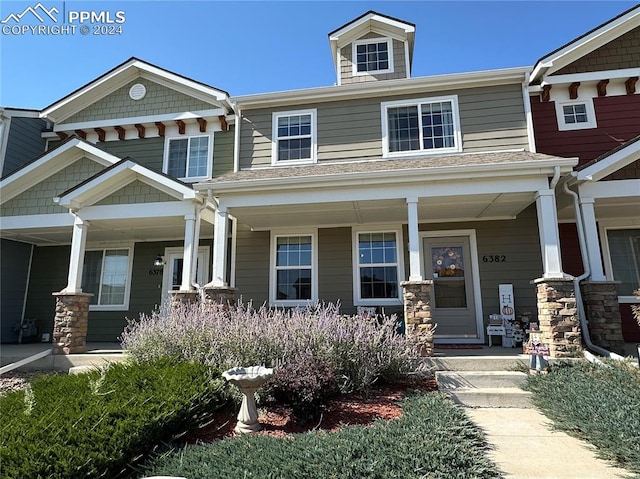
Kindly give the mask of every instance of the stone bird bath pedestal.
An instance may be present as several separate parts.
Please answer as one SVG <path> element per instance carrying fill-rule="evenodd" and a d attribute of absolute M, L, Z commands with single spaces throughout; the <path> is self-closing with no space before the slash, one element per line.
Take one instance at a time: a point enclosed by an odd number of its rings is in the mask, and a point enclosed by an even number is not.
<path fill-rule="evenodd" d="M 251 367 L 238 367 L 227 370 L 222 375 L 228 382 L 238 387 L 243 395 L 242 405 L 237 417 L 238 422 L 234 430 L 237 433 L 247 433 L 259 431 L 263 428 L 257 420 L 258 416 L 254 393 L 273 375 L 273 369 L 260 366 L 253 366 Z"/>

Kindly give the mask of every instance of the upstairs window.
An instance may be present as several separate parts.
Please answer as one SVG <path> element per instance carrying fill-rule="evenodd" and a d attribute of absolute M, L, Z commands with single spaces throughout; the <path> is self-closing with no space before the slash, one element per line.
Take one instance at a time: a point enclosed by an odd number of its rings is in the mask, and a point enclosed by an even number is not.
<path fill-rule="evenodd" d="M 183 179 L 201 179 L 210 177 L 211 154 L 212 152 L 210 136 L 200 136 L 171 138 L 167 139 L 165 150 L 165 158 L 163 171 L 167 174 L 173 177 Z"/>
<path fill-rule="evenodd" d="M 390 73 L 393 71 L 392 62 L 392 43 L 390 39 L 371 39 L 363 41 L 355 42 L 353 47 L 354 69 L 354 75 L 360 75 L 370 73 Z"/>
<path fill-rule="evenodd" d="M 558 127 L 560 131 L 585 129 L 595 128 L 597 127 L 593 102 L 590 98 L 589 100 L 576 102 L 556 102 L 555 106 L 558 123 Z"/>
<path fill-rule="evenodd" d="M 275 113 L 273 115 L 273 140 L 272 165 L 283 164 L 312 163 L 316 161 L 316 110 L 306 110 L 302 111 Z"/>
<path fill-rule="evenodd" d="M 402 101 L 386 102 L 382 104 L 383 118 L 383 139 L 385 156 L 400 156 L 410 153 L 445 153 L 461 151 L 457 97 L 453 96 L 411 101 Z"/>

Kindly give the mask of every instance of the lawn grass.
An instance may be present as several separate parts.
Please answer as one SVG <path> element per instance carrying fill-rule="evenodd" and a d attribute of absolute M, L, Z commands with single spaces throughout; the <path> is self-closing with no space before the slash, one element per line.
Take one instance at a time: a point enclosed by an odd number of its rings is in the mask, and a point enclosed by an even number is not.
<path fill-rule="evenodd" d="M 613 361 L 602 365 L 583 362 L 574 365 L 562 364 L 553 366 L 548 375 L 530 376 L 525 387 L 533 393 L 533 401 L 554 423 L 555 427 L 587 441 L 596 446 L 598 455 L 604 459 L 611 460 L 640 476 L 640 370 L 628 364 Z"/>
<path fill-rule="evenodd" d="M 435 479 L 456 478 L 497 478 L 501 476 L 496 467 L 486 456 L 487 447 L 481 432 L 468 418 L 462 410 L 440 393 L 414 392 L 402 401 L 403 417 L 392 421 L 377 421 L 371 426 L 347 426 L 333 433 L 319 431 L 295 435 L 285 439 L 266 436 L 246 435 L 217 441 L 204 445 L 186 446 L 171 452 L 149 464 L 147 476 L 157 475 L 190 477 L 243 478 L 300 478 L 304 477 L 325 478 L 431 478 Z"/>

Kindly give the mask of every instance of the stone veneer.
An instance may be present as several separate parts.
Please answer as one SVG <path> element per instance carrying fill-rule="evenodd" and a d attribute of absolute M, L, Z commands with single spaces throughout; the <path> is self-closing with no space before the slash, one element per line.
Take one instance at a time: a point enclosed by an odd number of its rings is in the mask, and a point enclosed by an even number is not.
<path fill-rule="evenodd" d="M 235 304 L 236 288 L 221 286 L 203 286 L 203 303 L 217 303 L 221 304 L 226 307 L 228 307 Z"/>
<path fill-rule="evenodd" d="M 616 283 L 612 282 L 584 282 L 580 284 L 583 302 L 588 323 L 589 331 L 593 343 L 606 349 L 611 350 L 620 354 L 624 354 L 624 339 L 622 333 L 622 323 L 618 299 Z"/>
<path fill-rule="evenodd" d="M 550 349 L 550 357 L 554 358 L 571 357 L 582 351 L 582 340 L 573 282 L 572 280 L 538 280 L 537 285 L 537 297 L 538 319 L 542 342 L 548 344 Z"/>
<path fill-rule="evenodd" d="M 417 336 L 420 346 L 420 352 L 421 356 L 433 356 L 433 336 L 435 327 L 432 322 L 430 304 L 432 280 L 426 280 L 424 281 L 412 281 L 400 282 L 403 289 L 403 295 L 405 326 L 406 334 Z"/>
<path fill-rule="evenodd" d="M 87 352 L 86 341 L 88 326 L 89 302 L 93 294 L 87 293 L 76 293 L 72 294 L 63 292 L 53 293 L 53 295 L 56 299 L 56 303 L 53 332 L 53 354 L 57 355 L 80 354 Z"/>
<path fill-rule="evenodd" d="M 178 304 L 194 304 L 199 302 L 199 292 L 196 290 L 190 290 L 186 291 L 180 290 L 173 291 L 169 291 L 170 299 L 171 297 L 170 303 L 171 305 Z"/>

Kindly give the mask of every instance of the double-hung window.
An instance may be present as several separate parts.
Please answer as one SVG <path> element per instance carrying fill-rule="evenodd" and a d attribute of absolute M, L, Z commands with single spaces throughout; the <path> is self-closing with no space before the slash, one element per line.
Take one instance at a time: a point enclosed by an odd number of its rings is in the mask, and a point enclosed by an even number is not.
<path fill-rule="evenodd" d="M 356 305 L 372 305 L 397 304 L 401 301 L 400 290 L 401 266 L 400 231 L 391 231 L 359 232 L 355 231 L 354 236 L 354 263 L 355 275 L 354 282 L 355 296 L 354 301 Z"/>
<path fill-rule="evenodd" d="M 273 138 L 272 165 L 287 164 L 297 164 L 312 163 L 316 162 L 316 109 L 307 110 L 273 113 Z"/>
<path fill-rule="evenodd" d="M 286 306 L 300 306 L 317 301 L 317 277 L 315 233 L 308 234 L 285 235 L 276 234 L 272 236 L 272 263 L 271 300 L 272 304 Z"/>
<path fill-rule="evenodd" d="M 120 310 L 128 309 L 131 272 L 131 248 L 113 248 L 115 249 L 89 250 L 85 252 L 82 280 L 82 291 L 94 294 L 90 299 L 91 309 Z"/>
<path fill-rule="evenodd" d="M 417 100 L 382 102 L 383 143 L 385 156 L 404 156 L 408 154 L 441 153 L 461 152 L 461 138 L 457 96 L 449 96 Z"/>
<path fill-rule="evenodd" d="M 371 73 L 393 73 L 392 44 L 392 40 L 384 37 L 379 39 L 370 39 L 359 41 L 353 43 L 354 75 L 361 75 Z"/>
<path fill-rule="evenodd" d="M 633 298 L 634 294 L 634 290 L 640 288 L 640 229 L 607 229 L 607 239 L 610 262 L 610 269 L 612 277 L 618 284 L 618 295 Z"/>
<path fill-rule="evenodd" d="M 167 139 L 165 150 L 164 172 L 173 177 L 188 180 L 210 178 L 212 159 L 212 139 L 210 135 L 197 136 L 172 138 Z"/>

